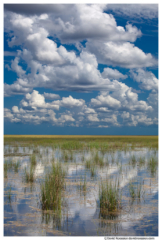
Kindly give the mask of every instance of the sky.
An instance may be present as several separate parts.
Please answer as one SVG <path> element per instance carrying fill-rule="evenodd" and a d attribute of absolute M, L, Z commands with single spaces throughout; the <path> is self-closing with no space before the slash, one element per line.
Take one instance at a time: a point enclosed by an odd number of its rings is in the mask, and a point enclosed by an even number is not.
<path fill-rule="evenodd" d="M 158 4 L 31 4 L 4 4 L 4 134 L 24 134 L 99 135 L 158 135 Z"/>

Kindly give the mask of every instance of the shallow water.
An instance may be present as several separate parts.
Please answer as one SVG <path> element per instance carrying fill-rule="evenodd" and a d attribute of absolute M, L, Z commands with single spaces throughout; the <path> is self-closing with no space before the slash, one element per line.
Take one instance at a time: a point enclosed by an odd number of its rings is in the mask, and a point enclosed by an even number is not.
<path fill-rule="evenodd" d="M 58 236 L 66 235 L 75 236 L 103 236 L 107 235 L 128 236 L 158 236 L 158 173 L 157 168 L 152 171 L 148 168 L 148 161 L 152 156 L 157 158 L 158 154 L 157 151 L 146 148 L 138 148 L 128 151 L 103 152 L 95 150 L 74 151 L 70 151 L 39 146 L 35 149 L 24 147 L 19 147 L 14 151 L 14 147 L 6 145 L 4 150 L 5 154 L 4 160 L 7 162 L 11 161 L 12 163 L 20 162 L 20 166 L 17 173 L 12 167 L 7 173 L 7 178 L 4 178 L 4 236 L 49 236 L 53 235 Z M 53 162 L 62 162 L 63 167 L 66 171 L 66 186 L 62 208 L 61 215 L 56 215 L 53 211 L 47 212 L 41 210 L 40 199 L 40 185 L 44 178 L 46 172 L 49 171 Z M 99 202 L 99 188 L 101 180 L 104 181 L 118 182 L 118 186 L 122 194 L 121 202 L 122 208 L 117 212 L 104 215 L 101 214 Z M 24 171 L 29 168 L 30 164 L 29 158 L 33 152 L 36 156 L 36 165 L 34 171 L 35 181 L 27 184 L 24 180 Z M 85 164 L 88 159 L 93 159 L 96 153 L 104 160 L 104 167 L 95 166 L 95 172 L 93 177 L 91 171 L 87 169 Z M 130 182 L 134 187 L 141 185 L 141 195 L 140 199 L 132 199 L 129 190 Z M 83 182 L 86 177 L 86 192 L 79 188 L 81 180 Z M 145 161 L 139 165 L 139 157 L 144 157 Z M 134 163 L 130 161 L 134 155 L 136 162 Z"/>

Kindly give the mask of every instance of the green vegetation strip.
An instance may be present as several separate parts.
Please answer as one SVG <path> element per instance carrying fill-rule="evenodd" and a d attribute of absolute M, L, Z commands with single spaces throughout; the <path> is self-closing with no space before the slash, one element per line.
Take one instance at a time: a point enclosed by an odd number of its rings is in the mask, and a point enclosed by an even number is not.
<path fill-rule="evenodd" d="M 132 148 L 133 147 L 142 147 L 146 146 L 152 148 L 158 148 L 158 136 L 99 136 L 71 135 L 37 135 L 4 135 L 4 144 L 9 144 L 16 145 L 16 147 L 18 143 L 21 145 L 32 145 L 36 146 L 41 145 L 48 146 L 59 147 L 63 149 L 72 150 L 84 149 L 86 148 L 91 149 L 95 148 L 96 149 L 106 150 L 111 149 L 118 149 L 130 147 L 130 143 Z"/>

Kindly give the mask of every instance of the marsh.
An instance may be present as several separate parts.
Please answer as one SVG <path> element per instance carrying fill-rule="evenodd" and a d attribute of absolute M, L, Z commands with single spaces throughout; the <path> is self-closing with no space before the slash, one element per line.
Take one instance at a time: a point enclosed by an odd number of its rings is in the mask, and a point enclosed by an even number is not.
<path fill-rule="evenodd" d="M 9 137 L 5 136 L 4 141 L 4 236 L 104 236 L 108 235 L 123 236 L 158 236 L 158 137 L 130 137 L 119 136 L 113 137 L 93 136 L 57 136 L 53 137 L 47 136 Z"/>

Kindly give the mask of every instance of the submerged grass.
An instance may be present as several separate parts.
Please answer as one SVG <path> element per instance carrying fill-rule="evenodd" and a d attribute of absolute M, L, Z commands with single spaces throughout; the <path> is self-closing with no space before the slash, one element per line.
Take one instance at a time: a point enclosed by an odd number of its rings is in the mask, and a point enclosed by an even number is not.
<path fill-rule="evenodd" d="M 57 211 L 55 210 L 61 211 L 62 197 L 62 191 L 64 190 L 65 186 L 65 172 L 62 168 L 61 164 L 59 163 L 55 164 L 53 164 L 52 167 L 51 172 L 50 172 L 46 174 L 44 183 L 41 184 L 41 206 L 42 210 L 52 210 Z"/>

